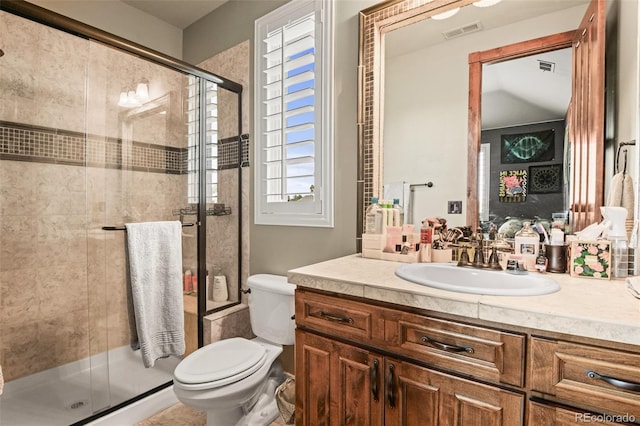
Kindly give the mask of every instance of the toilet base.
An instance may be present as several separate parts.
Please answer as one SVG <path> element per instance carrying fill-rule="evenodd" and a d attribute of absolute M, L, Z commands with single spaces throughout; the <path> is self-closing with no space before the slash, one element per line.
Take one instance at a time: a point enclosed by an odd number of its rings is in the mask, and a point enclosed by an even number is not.
<path fill-rule="evenodd" d="M 279 417 L 279 413 L 275 399 L 268 401 L 265 400 L 263 405 L 260 400 L 250 412 L 245 414 L 241 408 L 232 409 L 223 411 L 217 410 L 213 413 L 207 412 L 207 426 L 268 426 Z"/>
<path fill-rule="evenodd" d="M 233 408 L 225 410 L 215 410 L 207 411 L 207 426 L 268 426 L 279 417 L 279 412 L 275 398 L 275 391 L 278 385 L 283 382 L 284 378 L 282 370 L 277 360 L 275 367 L 270 376 L 265 383 L 262 390 L 258 393 L 254 399 L 255 403 L 247 406 Z"/>

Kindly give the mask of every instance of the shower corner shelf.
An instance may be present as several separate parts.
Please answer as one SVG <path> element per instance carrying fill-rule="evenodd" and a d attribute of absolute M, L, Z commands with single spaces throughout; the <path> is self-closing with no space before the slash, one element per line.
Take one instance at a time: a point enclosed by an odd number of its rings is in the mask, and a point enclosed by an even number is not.
<path fill-rule="evenodd" d="M 217 216 L 230 215 L 231 213 L 231 207 L 225 207 L 221 209 L 215 208 L 207 209 L 206 214 L 208 216 Z"/>
<path fill-rule="evenodd" d="M 232 212 L 231 207 L 225 207 L 224 205 L 208 208 L 206 211 L 206 216 L 217 216 L 230 215 Z M 191 206 L 187 208 L 175 209 L 172 211 L 173 215 L 179 215 L 182 221 L 183 216 L 192 215 L 198 215 L 198 210 L 196 206 Z"/>

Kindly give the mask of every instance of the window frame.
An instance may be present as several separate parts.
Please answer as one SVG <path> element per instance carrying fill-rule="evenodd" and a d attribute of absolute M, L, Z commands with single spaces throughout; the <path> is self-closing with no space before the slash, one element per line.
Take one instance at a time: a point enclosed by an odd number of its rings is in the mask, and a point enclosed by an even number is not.
<path fill-rule="evenodd" d="M 254 61 L 254 221 L 256 225 L 306 226 L 313 227 L 334 227 L 334 169 L 333 76 L 333 0 L 293 0 L 255 21 Z M 263 58 L 266 52 L 264 41 L 267 35 L 289 23 L 296 21 L 312 12 L 315 13 L 315 27 L 314 126 L 314 200 L 267 202 L 266 197 L 265 131 L 266 125 L 264 104 L 266 97 L 263 88 L 264 84 L 265 64 Z"/>

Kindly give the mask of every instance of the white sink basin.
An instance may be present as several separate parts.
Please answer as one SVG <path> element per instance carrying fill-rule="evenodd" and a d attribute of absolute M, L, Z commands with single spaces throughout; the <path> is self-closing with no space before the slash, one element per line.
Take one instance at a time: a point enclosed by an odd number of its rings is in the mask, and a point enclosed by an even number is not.
<path fill-rule="evenodd" d="M 467 293 L 487 295 L 518 296 L 530 296 L 554 293 L 560 289 L 557 282 L 545 275 L 533 271 L 523 275 L 512 274 L 502 271 L 486 270 L 467 267 L 458 267 L 453 264 L 435 263 L 413 263 L 403 265 L 397 268 L 395 274 L 401 278 L 422 285 L 445 290 Z"/>

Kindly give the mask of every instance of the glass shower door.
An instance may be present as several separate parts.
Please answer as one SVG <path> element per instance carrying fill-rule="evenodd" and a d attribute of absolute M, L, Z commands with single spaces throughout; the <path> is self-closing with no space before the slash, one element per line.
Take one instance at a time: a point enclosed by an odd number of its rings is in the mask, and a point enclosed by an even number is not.
<path fill-rule="evenodd" d="M 126 232 L 121 228 L 127 223 L 183 220 L 192 224 L 196 219 L 179 213 L 188 204 L 187 181 L 187 117 L 184 112 L 188 89 L 188 80 L 185 74 L 92 41 L 89 65 L 87 116 L 87 154 L 89 198 L 87 204 L 89 227 L 89 252 L 92 256 L 89 261 L 92 386 L 95 410 L 102 410 L 113 407 L 170 382 L 179 358 L 173 357 L 158 360 L 153 368 L 145 368 L 138 350 L 132 350 L 131 330 L 135 328 L 131 315 L 132 305 L 128 275 Z M 182 228 L 183 264 L 188 265 L 197 260 L 197 227 Z"/>

